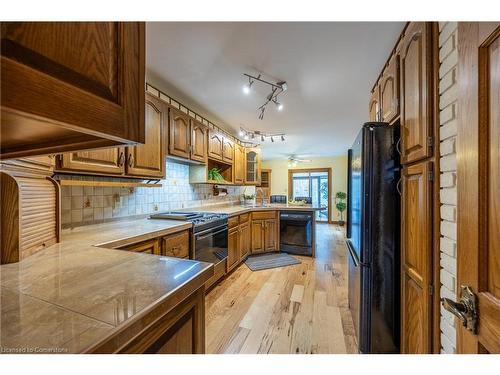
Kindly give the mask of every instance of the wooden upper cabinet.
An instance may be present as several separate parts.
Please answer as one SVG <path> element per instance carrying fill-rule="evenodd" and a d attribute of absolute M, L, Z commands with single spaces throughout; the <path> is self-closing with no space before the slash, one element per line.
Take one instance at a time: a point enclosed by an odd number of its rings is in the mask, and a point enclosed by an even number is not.
<path fill-rule="evenodd" d="M 125 148 L 121 147 L 114 147 L 112 148 L 84 151 L 77 151 L 60 155 L 58 154 L 56 170 L 62 172 L 67 171 L 97 174 L 111 174 L 122 175 L 125 171 Z"/>
<path fill-rule="evenodd" d="M 372 93 L 370 97 L 369 104 L 369 121 L 374 122 L 380 121 L 380 107 L 379 90 L 379 86 L 377 85 Z"/>
<path fill-rule="evenodd" d="M 223 158 L 223 139 L 224 139 L 223 135 L 214 131 L 210 130 L 209 133 L 208 156 L 209 157 L 218 160 L 222 160 Z"/>
<path fill-rule="evenodd" d="M 432 170 L 432 163 L 424 161 L 403 168 L 402 187 L 403 192 L 402 199 L 402 257 L 401 261 L 402 273 L 402 311 L 401 349 L 403 353 L 431 353 L 431 302 L 430 289 L 432 285 L 432 186 L 432 182 L 429 177 Z"/>
<path fill-rule="evenodd" d="M 175 156 L 187 159 L 190 159 L 191 131 L 190 124 L 191 120 L 189 116 L 177 109 L 171 107 L 170 110 L 169 139 L 169 154 Z"/>
<path fill-rule="evenodd" d="M 234 183 L 237 184 L 244 184 L 245 180 L 245 147 L 238 144 L 235 144 L 234 165 L 233 163 L 234 173 Z"/>
<path fill-rule="evenodd" d="M 234 159 L 235 147 L 235 143 L 230 139 L 226 137 L 223 137 L 223 161 L 227 162 L 228 163 L 233 163 Z"/>
<path fill-rule="evenodd" d="M 429 64 L 431 48 L 429 26 L 424 22 L 412 22 L 408 27 L 402 44 L 401 55 L 401 70 L 400 74 L 401 82 L 401 162 L 405 164 L 426 158 L 432 155 L 432 126 L 431 98 L 429 94 L 431 73 Z"/>
<path fill-rule="evenodd" d="M 191 120 L 191 143 L 190 156 L 191 160 L 195 160 L 203 163 L 207 163 L 208 149 L 208 128 L 199 122 L 195 120 Z"/>
<path fill-rule="evenodd" d="M 3 22 L 1 30 L 1 158 L 8 158 L 64 152 L 137 142 L 144 142 L 145 32 L 144 22 Z"/>
<path fill-rule="evenodd" d="M 381 121 L 391 123 L 399 114 L 399 55 L 393 55 L 386 69 L 385 69 L 379 84 L 380 100 L 380 115 Z"/>
<path fill-rule="evenodd" d="M 165 176 L 165 133 L 167 111 L 165 105 L 158 99 L 148 94 L 147 93 L 145 103 L 146 103 L 145 114 L 145 144 L 127 147 L 127 158 L 126 173 L 131 176 L 146 177 L 158 177 L 160 178 Z"/>
<path fill-rule="evenodd" d="M 245 156 L 245 173 L 246 171 L 245 183 L 249 184 L 253 184 L 260 185 L 261 171 L 261 152 L 259 148 L 253 147 L 255 148 L 245 148 L 246 155 Z"/>

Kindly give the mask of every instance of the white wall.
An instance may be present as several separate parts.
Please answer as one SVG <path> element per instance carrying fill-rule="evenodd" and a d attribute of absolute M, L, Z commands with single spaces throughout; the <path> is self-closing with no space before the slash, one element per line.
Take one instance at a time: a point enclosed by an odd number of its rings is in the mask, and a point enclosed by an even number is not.
<path fill-rule="evenodd" d="M 455 147 L 457 128 L 457 67 L 458 63 L 457 44 L 457 22 L 439 22 L 439 29 L 439 80 L 440 138 L 440 172 L 441 233 L 440 244 L 440 261 L 441 297 L 447 297 L 455 300 L 456 288 L 457 266 L 456 262 L 457 232 L 456 216 L 457 204 L 456 165 L 456 152 Z M 453 315 L 441 307 L 441 352 L 446 353 L 454 353 L 456 349 L 456 333 Z"/>
<path fill-rule="evenodd" d="M 334 196 L 337 191 L 342 191 L 347 193 L 347 156 L 314 158 L 310 163 L 301 163 L 292 169 L 317 168 L 332 168 L 332 198 L 331 207 L 334 207 L 331 211 L 331 219 L 335 221 L 339 220 L 340 218 L 338 211 L 334 206 Z M 271 194 L 288 195 L 288 160 L 265 160 L 262 164 L 262 168 L 267 169 L 271 169 Z M 344 210 L 344 221 L 345 219 L 345 212 Z"/>

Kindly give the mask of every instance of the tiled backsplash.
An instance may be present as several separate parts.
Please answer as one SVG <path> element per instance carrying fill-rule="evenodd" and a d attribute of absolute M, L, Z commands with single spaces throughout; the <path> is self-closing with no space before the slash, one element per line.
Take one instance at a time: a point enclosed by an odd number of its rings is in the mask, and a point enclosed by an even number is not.
<path fill-rule="evenodd" d="M 112 187 L 74 186 L 62 186 L 61 211 L 61 218 L 63 227 L 68 227 L 95 223 L 132 216 L 185 208 L 205 206 L 224 203 L 238 203 L 241 195 L 246 189 L 248 195 L 253 192 L 254 187 L 227 186 L 228 194 L 224 196 L 213 196 L 213 185 L 189 184 L 189 166 L 171 161 L 166 161 L 166 179 L 160 181 L 162 188 L 146 188 L 142 187 L 134 188 Z M 56 179 L 60 177 L 66 179 L 116 181 L 130 181 L 130 179 L 103 177 L 56 175 Z"/>

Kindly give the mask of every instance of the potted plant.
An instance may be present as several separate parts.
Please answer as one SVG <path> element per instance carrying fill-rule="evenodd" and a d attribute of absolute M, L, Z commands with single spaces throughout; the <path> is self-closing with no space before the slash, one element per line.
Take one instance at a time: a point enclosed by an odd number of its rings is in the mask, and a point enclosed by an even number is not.
<path fill-rule="evenodd" d="M 346 223 L 343 219 L 343 212 L 346 210 L 347 206 L 345 200 L 347 196 L 345 192 L 340 191 L 336 193 L 335 198 L 335 205 L 340 214 L 340 219 L 338 223 L 341 227 L 342 226 Z"/>
<path fill-rule="evenodd" d="M 214 168 L 213 168 L 208 171 L 208 179 L 211 181 L 221 182 L 225 182 L 224 178 L 220 173 L 220 169 Z"/>

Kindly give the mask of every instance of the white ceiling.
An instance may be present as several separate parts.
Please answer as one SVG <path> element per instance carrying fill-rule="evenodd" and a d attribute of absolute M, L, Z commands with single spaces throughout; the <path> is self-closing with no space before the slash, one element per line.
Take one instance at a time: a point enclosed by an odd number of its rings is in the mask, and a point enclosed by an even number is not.
<path fill-rule="evenodd" d="M 148 22 L 147 27 L 147 69 L 205 110 L 219 119 L 232 127 L 235 135 L 241 124 L 249 129 L 267 132 L 283 132 L 287 134 L 285 142 L 262 143 L 264 159 L 286 158 L 290 154 L 306 157 L 333 156 L 345 154 L 352 143 L 363 122 L 367 121 L 367 109 L 369 92 L 403 27 L 404 22 L 367 22 L 355 23 L 345 22 L 311 23 L 276 22 L 268 23 L 210 23 Z M 284 105 L 283 112 L 278 112 L 271 105 L 266 111 L 264 120 L 259 120 L 257 108 L 262 104 L 270 90 L 266 87 L 255 82 L 250 96 L 243 95 L 242 87 L 247 81 L 241 73 L 262 74 L 264 78 L 277 81 L 284 80 L 288 83 L 288 91 L 281 95 L 281 101 Z"/>

